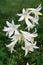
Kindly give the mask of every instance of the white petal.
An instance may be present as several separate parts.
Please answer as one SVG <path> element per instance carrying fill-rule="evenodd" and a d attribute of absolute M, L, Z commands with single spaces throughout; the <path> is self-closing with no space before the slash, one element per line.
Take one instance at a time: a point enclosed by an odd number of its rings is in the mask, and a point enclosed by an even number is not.
<path fill-rule="evenodd" d="M 8 33 L 7 31 L 6 36 L 10 34 Z"/>
<path fill-rule="evenodd" d="M 22 13 L 24 14 L 25 13 L 25 9 L 23 7 Z"/>
<path fill-rule="evenodd" d="M 33 19 L 33 23 L 40 24 L 38 23 L 39 19 L 39 16 L 37 16 Z"/>
<path fill-rule="evenodd" d="M 36 42 L 35 40 L 34 45 L 36 45 L 37 41 Z"/>
<path fill-rule="evenodd" d="M 24 20 L 24 16 L 21 16 L 19 20 L 17 21 L 21 21 Z"/>
<path fill-rule="evenodd" d="M 35 49 L 38 49 L 40 47 L 34 46 Z"/>
<path fill-rule="evenodd" d="M 29 13 L 34 10 L 36 9 L 33 8 L 27 8 L 27 11 L 31 11 Z"/>
<path fill-rule="evenodd" d="M 32 42 L 32 45 L 34 49 L 38 49 L 39 47 L 36 46 L 36 42 L 37 44 L 36 40 L 33 44 Z"/>
<path fill-rule="evenodd" d="M 42 7 L 41 4 L 36 8 L 38 12 L 39 11 L 43 8 Z"/>
<path fill-rule="evenodd" d="M 4 27 L 3 31 L 8 31 L 8 28 L 6 27 Z"/>
<path fill-rule="evenodd" d="M 30 34 L 30 37 L 37 37 L 39 35 L 37 33 L 34 33 Z"/>
<path fill-rule="evenodd" d="M 17 14 L 17 16 L 22 16 L 22 14 Z"/>
<path fill-rule="evenodd" d="M 34 34 L 37 33 L 37 29 L 35 27 L 35 31 Z"/>
<path fill-rule="evenodd" d="M 28 61 L 26 65 L 29 65 Z"/>
<path fill-rule="evenodd" d="M 10 28 L 11 25 L 12 24 L 7 21 L 6 22 L 7 26 L 9 26 Z"/>
<path fill-rule="evenodd" d="M 13 31 L 10 31 L 9 34 L 9 39 L 13 33 Z"/>
<path fill-rule="evenodd" d="M 16 37 L 9 37 L 13 40 L 10 41 L 15 41 L 16 39 Z"/>
<path fill-rule="evenodd" d="M 25 19 L 26 23 L 28 27 L 31 26 L 32 26 L 31 22 L 27 19 Z"/>
<path fill-rule="evenodd" d="M 18 30 L 15 30 L 15 35 L 19 35 L 20 34 Z"/>
<path fill-rule="evenodd" d="M 22 47 L 23 50 L 25 50 L 25 47 Z"/>
<path fill-rule="evenodd" d="M 28 53 L 28 50 L 26 48 L 25 51 L 25 57 Z"/>
<path fill-rule="evenodd" d="M 26 39 L 25 42 L 25 47 L 28 47 L 29 43 Z"/>
<path fill-rule="evenodd" d="M 21 25 L 16 25 L 16 28 L 19 28 L 20 26 Z"/>
<path fill-rule="evenodd" d="M 14 27 L 14 20 L 12 20 L 12 24 Z"/>
<path fill-rule="evenodd" d="M 28 19 L 32 20 L 33 18 L 33 17 L 29 15 L 28 18 Z"/>

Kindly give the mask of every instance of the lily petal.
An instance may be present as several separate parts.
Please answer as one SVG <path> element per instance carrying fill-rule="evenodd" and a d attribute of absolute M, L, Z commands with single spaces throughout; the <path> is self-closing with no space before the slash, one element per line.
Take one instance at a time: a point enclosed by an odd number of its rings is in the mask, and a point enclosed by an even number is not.
<path fill-rule="evenodd" d="M 21 21 L 24 20 L 24 16 L 21 16 L 19 20 L 17 21 Z"/>

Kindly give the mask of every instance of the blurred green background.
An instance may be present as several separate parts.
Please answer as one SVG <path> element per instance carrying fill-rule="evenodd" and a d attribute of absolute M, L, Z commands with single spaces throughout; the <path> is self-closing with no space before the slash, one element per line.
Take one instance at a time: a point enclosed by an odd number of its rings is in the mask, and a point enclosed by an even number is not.
<path fill-rule="evenodd" d="M 40 48 L 39 49 L 34 51 L 35 52 L 28 54 L 25 58 L 24 55 L 24 51 L 21 49 L 21 45 L 20 44 L 15 46 L 15 47 L 17 51 L 17 52 L 12 54 L 7 50 L 9 49 L 5 47 L 5 44 L 9 44 L 10 43 L 10 39 L 9 38 L 5 36 L 5 34 L 2 30 L 6 24 L 6 21 L 10 21 L 10 23 L 13 18 L 16 24 L 19 23 L 18 20 L 19 17 L 16 16 L 16 14 L 21 12 L 23 8 L 25 8 L 34 7 L 34 8 L 39 6 L 40 2 L 42 4 L 42 8 L 41 12 L 43 13 L 43 0 L 0 0 L 0 65 L 26 65 L 26 64 L 28 61 L 30 65 L 43 65 L 43 16 L 40 16 L 39 23 L 39 25 L 37 27 L 38 33 L 37 44 Z M 21 25 L 21 29 L 24 29 L 24 22 L 20 23 Z"/>

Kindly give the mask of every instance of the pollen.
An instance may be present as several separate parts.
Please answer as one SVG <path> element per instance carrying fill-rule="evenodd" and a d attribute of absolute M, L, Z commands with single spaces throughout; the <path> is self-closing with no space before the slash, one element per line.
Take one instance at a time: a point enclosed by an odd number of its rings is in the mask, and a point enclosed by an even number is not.
<path fill-rule="evenodd" d="M 34 42 L 34 36 L 31 41 Z"/>

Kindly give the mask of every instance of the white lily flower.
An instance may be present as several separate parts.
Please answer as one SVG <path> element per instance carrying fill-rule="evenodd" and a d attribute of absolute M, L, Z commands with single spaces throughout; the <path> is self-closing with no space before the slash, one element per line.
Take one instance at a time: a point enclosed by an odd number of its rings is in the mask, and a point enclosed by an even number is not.
<path fill-rule="evenodd" d="M 4 27 L 3 31 L 7 32 L 6 33 L 7 36 L 8 34 L 10 38 L 12 34 L 17 30 L 20 25 L 15 25 L 13 20 L 12 19 L 12 23 L 10 23 L 7 21 L 6 20 L 7 27 Z"/>
<path fill-rule="evenodd" d="M 28 61 L 26 65 L 29 65 Z"/>
<path fill-rule="evenodd" d="M 35 50 L 33 49 L 37 49 L 40 48 L 36 46 L 36 42 L 32 43 L 31 43 L 26 40 L 25 41 L 25 47 L 22 46 L 22 49 L 25 50 L 25 57 L 28 53 L 29 52 L 33 52 Z"/>
<path fill-rule="evenodd" d="M 15 52 L 17 50 L 14 50 L 14 47 L 17 41 L 16 39 L 15 41 L 14 41 L 7 45 L 5 46 L 8 47 L 10 50 L 12 54 L 13 50 Z"/>
<path fill-rule="evenodd" d="M 16 33 L 11 37 L 10 37 L 12 40 L 13 41 L 17 40 L 18 41 L 22 40 L 21 39 L 21 35 L 16 29 Z"/>
<path fill-rule="evenodd" d="M 40 11 L 42 7 L 41 8 L 41 4 L 36 8 L 28 8 L 27 11 L 31 11 L 28 13 L 32 14 L 31 13 L 35 14 L 35 16 L 33 20 L 32 18 L 33 23 L 34 23 L 38 24 L 39 16 L 39 15 L 43 15 L 42 14 Z"/>
<path fill-rule="evenodd" d="M 41 3 L 37 8 L 28 8 L 25 10 L 29 11 L 30 9 L 29 15 L 31 12 L 35 14 L 35 16 L 38 16 L 43 14 L 39 11 L 42 9 Z"/>
<path fill-rule="evenodd" d="M 5 46 L 8 47 L 10 50 L 12 54 L 13 51 L 17 51 L 13 49 L 15 48 L 14 47 L 18 40 L 20 41 L 21 39 L 21 34 L 16 30 L 15 34 L 12 36 L 10 38 L 12 42 L 9 44 Z"/>
<path fill-rule="evenodd" d="M 31 42 L 34 42 L 34 38 L 38 36 L 37 32 L 36 34 L 36 28 L 34 33 L 32 33 L 20 30 L 22 34 L 23 38 L 24 41 L 25 39 Z"/>
<path fill-rule="evenodd" d="M 28 13 L 23 7 L 22 14 L 16 14 L 21 17 L 20 18 L 18 21 L 20 21 L 25 20 L 26 24 L 27 24 L 28 28 L 33 28 L 35 26 L 29 21 L 34 19 L 33 18 L 33 17 L 29 15 L 29 11 Z"/>

